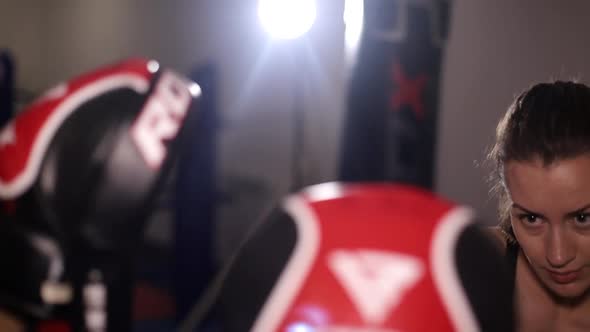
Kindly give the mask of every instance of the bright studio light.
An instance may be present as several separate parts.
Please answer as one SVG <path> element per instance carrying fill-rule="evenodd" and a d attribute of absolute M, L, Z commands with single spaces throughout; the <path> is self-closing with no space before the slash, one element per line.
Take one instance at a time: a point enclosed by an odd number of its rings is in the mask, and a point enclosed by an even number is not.
<path fill-rule="evenodd" d="M 316 17 L 316 5 L 315 0 L 258 0 L 258 15 L 262 25 L 272 37 L 282 39 L 294 39 L 306 33 L 312 26 Z"/>
<path fill-rule="evenodd" d="M 364 5 L 363 0 L 345 0 L 344 18 L 345 26 L 345 39 L 346 45 L 348 49 L 356 49 L 358 45 L 362 33 L 364 14 Z"/>

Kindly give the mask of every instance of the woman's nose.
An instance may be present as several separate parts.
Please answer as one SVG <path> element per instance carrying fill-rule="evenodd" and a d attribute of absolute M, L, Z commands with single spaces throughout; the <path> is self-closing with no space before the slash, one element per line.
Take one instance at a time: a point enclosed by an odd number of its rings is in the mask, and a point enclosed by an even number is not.
<path fill-rule="evenodd" d="M 548 235 L 546 246 L 546 260 L 552 266 L 550 267 L 559 268 L 564 267 L 574 259 L 576 254 L 575 243 L 568 238 L 567 231 L 561 227 L 556 227 L 551 229 Z"/>

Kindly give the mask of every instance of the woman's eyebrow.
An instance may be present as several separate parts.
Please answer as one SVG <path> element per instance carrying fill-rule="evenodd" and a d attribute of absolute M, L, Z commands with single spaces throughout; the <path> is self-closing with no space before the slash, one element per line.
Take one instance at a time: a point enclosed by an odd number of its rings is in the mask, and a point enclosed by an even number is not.
<path fill-rule="evenodd" d="M 590 208 L 590 204 L 586 204 L 586 205 L 571 212 L 566 213 L 566 215 L 565 216 L 570 218 L 583 213 L 583 212 L 589 208 Z"/>
<path fill-rule="evenodd" d="M 512 203 L 512 207 L 515 208 L 519 209 L 528 214 L 534 215 L 541 218 L 545 218 L 545 216 L 543 214 L 535 212 L 520 205 L 516 203 Z"/>

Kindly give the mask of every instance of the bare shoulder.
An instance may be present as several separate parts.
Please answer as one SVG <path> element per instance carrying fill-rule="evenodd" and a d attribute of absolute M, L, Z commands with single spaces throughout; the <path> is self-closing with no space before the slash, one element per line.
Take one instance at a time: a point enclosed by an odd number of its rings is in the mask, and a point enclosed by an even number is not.
<path fill-rule="evenodd" d="M 506 239 L 500 228 L 501 227 L 495 226 L 493 227 L 483 227 L 484 233 L 489 236 L 492 240 L 498 247 L 502 251 L 506 250 Z"/>
<path fill-rule="evenodd" d="M 4 311 L 0 311 L 0 331 L 9 332 L 23 332 L 26 330 L 25 329 L 24 325 L 13 316 Z"/>

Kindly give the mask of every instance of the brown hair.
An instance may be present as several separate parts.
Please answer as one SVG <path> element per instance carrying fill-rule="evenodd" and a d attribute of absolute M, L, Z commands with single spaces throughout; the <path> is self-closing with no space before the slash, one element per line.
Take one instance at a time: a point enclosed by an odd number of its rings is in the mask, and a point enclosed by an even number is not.
<path fill-rule="evenodd" d="M 510 221 L 510 206 L 511 202 L 504 178 L 504 165 L 510 161 L 528 161 L 538 158 L 547 166 L 556 160 L 569 158 L 585 153 L 590 153 L 590 88 L 583 84 L 570 81 L 556 81 L 551 83 L 539 83 L 521 93 L 514 101 L 498 124 L 496 131 L 496 140 L 487 157 L 493 168 L 490 178 L 492 186 L 492 193 L 496 195 L 499 200 L 499 207 L 500 227 L 510 241 L 515 241 Z"/>

